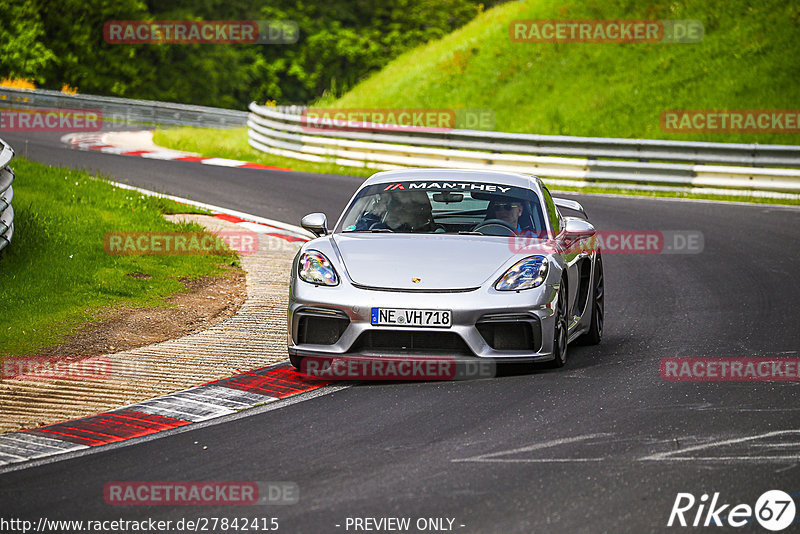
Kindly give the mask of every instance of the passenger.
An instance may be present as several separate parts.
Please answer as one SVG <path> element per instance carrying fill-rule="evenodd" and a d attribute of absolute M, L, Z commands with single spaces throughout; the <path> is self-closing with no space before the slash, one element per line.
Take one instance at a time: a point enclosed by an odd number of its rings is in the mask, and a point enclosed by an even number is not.
<path fill-rule="evenodd" d="M 420 233 L 433 232 L 436 228 L 433 220 L 431 204 L 427 194 L 422 191 L 391 191 L 386 218 L 384 220 L 385 226 L 394 231 Z"/>

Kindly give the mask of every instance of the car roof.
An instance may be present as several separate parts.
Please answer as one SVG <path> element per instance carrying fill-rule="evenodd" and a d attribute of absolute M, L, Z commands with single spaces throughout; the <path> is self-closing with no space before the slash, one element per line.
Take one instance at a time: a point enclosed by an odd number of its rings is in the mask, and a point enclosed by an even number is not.
<path fill-rule="evenodd" d="M 530 189 L 540 193 L 543 186 L 541 180 L 536 176 L 519 173 L 503 171 L 484 170 L 446 169 L 416 168 L 418 169 L 408 169 L 384 171 L 375 174 L 370 177 L 362 184 L 362 188 L 370 185 L 403 181 L 413 181 L 417 180 L 432 181 L 444 180 L 449 181 L 482 182 L 497 183 Z"/>

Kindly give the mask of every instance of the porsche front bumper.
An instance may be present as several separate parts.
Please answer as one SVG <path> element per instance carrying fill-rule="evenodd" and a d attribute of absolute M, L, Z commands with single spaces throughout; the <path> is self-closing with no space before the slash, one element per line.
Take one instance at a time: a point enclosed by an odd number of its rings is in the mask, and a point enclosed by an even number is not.
<path fill-rule="evenodd" d="M 486 287 L 464 290 L 428 292 L 375 289 L 354 286 L 344 280 L 336 287 L 314 286 L 294 277 L 291 284 L 288 314 L 288 349 L 291 356 L 297 357 L 378 358 L 382 357 L 401 358 L 450 357 L 469 360 L 484 359 L 500 362 L 527 362 L 548 361 L 553 359 L 554 306 L 558 287 L 547 283 L 537 288 L 518 292 L 500 291 Z M 452 311 L 452 324 L 449 328 L 377 326 L 371 324 L 371 308 L 425 309 L 448 310 Z"/>

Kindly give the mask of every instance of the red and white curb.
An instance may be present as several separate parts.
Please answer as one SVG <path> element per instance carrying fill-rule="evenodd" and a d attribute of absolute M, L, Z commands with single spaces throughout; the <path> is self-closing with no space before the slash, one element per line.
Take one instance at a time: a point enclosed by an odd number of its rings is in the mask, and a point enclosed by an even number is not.
<path fill-rule="evenodd" d="M 234 223 L 253 232 L 283 239 L 289 242 L 305 242 L 317 237 L 301 227 L 231 209 L 204 203 L 176 196 L 164 194 L 116 182 L 108 182 L 116 187 L 140 193 L 144 195 L 168 199 L 178 203 L 203 209 L 210 211 L 216 217 Z"/>
<path fill-rule="evenodd" d="M 152 144 L 152 131 L 121 131 L 113 132 L 73 133 L 62 136 L 61 140 L 73 149 L 88 151 L 96 151 L 109 154 L 140 157 L 152 159 L 195 162 L 208 165 L 237 168 L 268 170 L 291 171 L 291 169 L 232 159 L 203 157 L 193 153 L 168 149 Z"/>
<path fill-rule="evenodd" d="M 275 365 L 240 374 L 183 391 L 152 399 L 97 415 L 49 425 L 36 429 L 0 435 L 0 466 L 30 461 L 141 437 L 213 419 L 318 389 L 330 383 L 298 372 L 290 364 L 280 363 Z"/>

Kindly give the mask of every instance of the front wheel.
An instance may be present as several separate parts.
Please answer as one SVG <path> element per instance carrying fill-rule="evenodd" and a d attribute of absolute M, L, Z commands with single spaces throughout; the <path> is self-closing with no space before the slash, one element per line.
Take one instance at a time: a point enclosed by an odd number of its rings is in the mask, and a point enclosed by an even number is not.
<path fill-rule="evenodd" d="M 553 346 L 554 360 L 546 363 L 546 367 L 551 368 L 559 368 L 565 366 L 567 359 L 567 344 L 568 329 L 565 298 L 567 287 L 565 281 L 562 280 L 558 293 L 555 315 L 555 324 L 553 330 Z"/>
<path fill-rule="evenodd" d="M 602 259 L 598 253 L 595 265 L 595 273 L 592 296 L 593 296 L 591 321 L 589 331 L 580 337 L 581 344 L 592 345 L 598 344 L 602 341 L 604 322 L 604 280 Z"/>
<path fill-rule="evenodd" d="M 289 355 L 290 363 L 294 366 L 297 371 L 301 371 L 301 367 L 303 358 L 299 356 L 293 355 Z"/>

